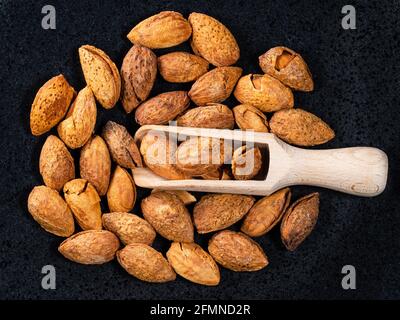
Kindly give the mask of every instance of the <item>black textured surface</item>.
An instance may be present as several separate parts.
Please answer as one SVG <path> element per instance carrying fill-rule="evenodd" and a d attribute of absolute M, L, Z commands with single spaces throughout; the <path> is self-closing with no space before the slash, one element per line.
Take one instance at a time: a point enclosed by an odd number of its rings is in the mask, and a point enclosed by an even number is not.
<path fill-rule="evenodd" d="M 198 1 L 50 1 L 57 9 L 57 30 L 41 29 L 41 9 L 49 1 L 10 1 L 0 0 L 1 60 L 0 65 L 2 93 L 0 119 L 1 138 L 0 217 L 0 298 L 5 299 L 207 299 L 376 299 L 400 298 L 399 183 L 399 140 L 400 118 L 398 93 L 399 83 L 399 5 L 397 1 L 352 1 L 357 10 L 357 30 L 342 30 L 341 23 L 343 1 Z M 119 67 L 131 45 L 125 36 L 137 22 L 162 10 L 177 10 L 186 16 L 193 11 L 203 12 L 215 17 L 228 26 L 238 41 L 241 51 L 240 66 L 244 68 L 244 73 L 259 72 L 258 56 L 274 45 L 285 45 L 301 53 L 310 66 L 317 87 L 313 93 L 295 94 L 296 104 L 322 117 L 336 132 L 336 139 L 322 148 L 330 148 L 362 145 L 379 147 L 388 153 L 390 164 L 388 186 L 383 194 L 375 198 L 365 199 L 320 189 L 300 187 L 294 188 L 294 199 L 311 191 L 321 191 L 320 217 L 313 233 L 295 253 L 284 251 L 277 230 L 257 239 L 269 257 L 270 265 L 262 271 L 251 273 L 236 273 L 221 269 L 221 285 L 212 288 L 195 285 L 179 277 L 175 282 L 160 285 L 141 282 L 128 275 L 115 261 L 101 266 L 84 266 L 67 261 L 56 251 L 61 239 L 44 232 L 27 212 L 26 199 L 32 187 L 42 183 L 38 170 L 39 153 L 46 136 L 32 137 L 29 128 L 29 112 L 35 93 L 46 80 L 61 72 L 77 90 L 84 85 L 76 48 L 88 42 L 106 51 Z M 136 128 L 132 115 L 126 117 L 120 104 L 112 110 L 106 111 L 99 108 L 97 131 L 109 118 L 125 124 L 132 134 Z M 41 289 L 41 267 L 48 264 L 55 265 L 57 273 L 57 290 Z M 345 291 L 341 288 L 342 267 L 348 264 L 355 265 L 357 272 L 357 289 Z M 159 80 L 151 95 L 185 86 L 170 85 Z M 155 245 L 165 253 L 169 243 L 158 238 Z M 206 245 L 206 237 L 199 237 L 199 242 Z M 228 103 L 232 108 L 236 103 L 232 98 Z M 147 192 L 141 191 L 138 196 L 143 197 Z"/>

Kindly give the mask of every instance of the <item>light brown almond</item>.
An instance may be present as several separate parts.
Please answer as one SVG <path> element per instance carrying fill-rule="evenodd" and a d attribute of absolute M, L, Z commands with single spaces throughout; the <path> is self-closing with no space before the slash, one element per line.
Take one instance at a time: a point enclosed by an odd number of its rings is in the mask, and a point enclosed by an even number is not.
<path fill-rule="evenodd" d="M 179 198 L 185 205 L 188 205 L 192 203 L 196 202 L 196 198 L 190 193 L 188 191 L 182 190 L 168 190 L 154 189 L 150 192 L 154 193 L 155 192 L 161 191 L 173 194 Z"/>
<path fill-rule="evenodd" d="M 235 150 L 233 154 L 231 168 L 232 166 L 232 172 L 235 179 L 240 180 L 247 180 L 251 179 L 257 175 L 260 171 L 262 167 L 262 163 L 263 161 L 260 149 L 257 147 L 248 149 L 245 145 Z"/>
<path fill-rule="evenodd" d="M 113 260 L 116 252 L 119 248 L 119 239 L 112 233 L 105 230 L 89 230 L 80 232 L 70 237 L 61 243 L 58 250 L 64 257 L 72 261 L 83 264 L 102 264 Z"/>
<path fill-rule="evenodd" d="M 194 51 L 215 66 L 228 66 L 236 63 L 240 56 L 240 52 L 239 47 L 234 37 L 228 29 L 227 27 L 217 20 L 207 15 L 199 13 L 191 13 L 188 18 L 193 30 L 191 45 Z"/>
<path fill-rule="evenodd" d="M 101 230 L 102 226 L 101 215 L 100 198 L 96 190 L 87 180 L 81 179 L 74 179 L 64 185 L 63 192 L 64 190 L 64 196 L 67 203 L 71 209 L 80 227 L 84 230 Z"/>
<path fill-rule="evenodd" d="M 264 113 L 259 109 L 252 106 L 248 104 L 242 104 L 233 108 L 234 117 L 237 124 L 240 129 L 245 130 L 253 130 L 256 132 L 269 132 L 267 119 Z"/>
<path fill-rule="evenodd" d="M 131 275 L 143 281 L 157 283 L 161 283 L 175 280 L 176 275 L 166 259 L 164 258 L 162 254 L 146 244 L 135 243 L 137 244 L 131 244 L 117 252 L 117 259 L 121 266 Z"/>
<path fill-rule="evenodd" d="M 74 222 L 72 213 L 66 202 L 61 197 L 58 192 L 46 186 L 35 186 L 29 195 L 28 202 L 28 210 L 32 216 L 40 225 L 46 231 L 61 237 L 69 237 L 74 231 Z"/>
<path fill-rule="evenodd" d="M 229 230 L 225 230 L 217 233 L 209 240 L 208 250 L 213 258 L 224 267 L 231 270 L 241 272 L 246 271 L 248 272 L 261 270 L 268 265 L 268 260 L 263 250 L 259 245 L 259 244 L 241 232 L 234 232 Z"/>
<path fill-rule="evenodd" d="M 39 170 L 46 185 L 47 186 L 58 191 L 62 189 L 65 183 L 75 178 L 75 169 L 74 160 L 64 143 L 60 139 L 53 135 L 50 135 L 46 140 L 41 150 L 39 162 Z"/>
<path fill-rule="evenodd" d="M 271 132 L 275 134 L 283 140 L 291 144 L 302 146 L 313 146 L 322 144 L 332 140 L 335 136 L 334 132 L 323 120 L 311 113 L 299 108 L 295 108 L 297 109 L 283 110 L 275 113 L 270 120 L 270 124 Z"/>
<path fill-rule="evenodd" d="M 111 170 L 111 160 L 109 152 L 106 144 L 104 140 L 99 136 L 93 136 L 84 146 L 81 150 L 80 157 L 80 176 L 90 182 L 96 189 L 99 195 L 102 196 L 106 194 L 109 185 Z"/>
<path fill-rule="evenodd" d="M 123 212 L 114 212 L 103 214 L 102 219 L 104 228 L 112 232 L 119 237 L 122 243 L 126 245 L 133 243 L 141 243 L 151 245 L 156 237 L 156 233 L 150 224 L 145 220 L 134 214 Z"/>
<path fill-rule="evenodd" d="M 74 89 L 67 81 L 62 74 L 54 77 L 47 81 L 39 90 L 36 95 L 31 108 L 30 117 L 30 127 L 33 135 L 38 136 L 48 131 L 59 123 L 66 114 L 71 103 L 71 102 L 76 94 Z"/>
<path fill-rule="evenodd" d="M 131 30 L 127 36 L 130 41 L 135 44 L 139 44 L 152 49 L 173 47 L 188 40 L 191 35 L 192 31 L 190 24 L 188 22 L 180 13 L 172 11 L 163 11 L 142 21 Z"/>
<path fill-rule="evenodd" d="M 119 166 L 117 166 L 112 176 L 107 193 L 107 199 L 109 210 L 112 212 L 128 212 L 133 209 L 134 205 L 136 201 L 136 187 L 133 179 L 129 172 Z"/>

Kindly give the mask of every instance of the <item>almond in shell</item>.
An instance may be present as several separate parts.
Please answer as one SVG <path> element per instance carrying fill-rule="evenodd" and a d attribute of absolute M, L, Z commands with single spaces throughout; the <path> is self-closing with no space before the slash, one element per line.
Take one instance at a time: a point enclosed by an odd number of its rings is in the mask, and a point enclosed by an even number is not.
<path fill-rule="evenodd" d="M 166 255 L 169 262 L 177 274 L 190 281 L 198 284 L 210 286 L 215 286 L 219 284 L 220 280 L 220 272 L 218 266 L 211 256 L 198 245 L 194 243 L 183 243 L 173 242 Z"/>
<path fill-rule="evenodd" d="M 120 96 L 121 88 L 121 79 L 117 67 L 107 54 L 103 51 L 91 45 L 84 45 L 79 48 L 79 56 L 81 65 L 86 83 L 91 89 L 97 100 L 104 108 L 109 109 L 114 107 Z"/>
<path fill-rule="evenodd" d="M 256 202 L 244 219 L 241 227 L 241 231 L 252 237 L 262 236 L 272 229 L 281 220 L 289 205 L 291 197 L 291 193 L 289 187 L 276 192 L 273 194 L 265 197 Z"/>
<path fill-rule="evenodd" d="M 280 230 L 282 242 L 289 251 L 294 251 L 309 235 L 315 227 L 319 213 L 319 193 L 313 193 L 299 199 L 290 206 L 283 217 Z"/>
<path fill-rule="evenodd" d="M 166 259 L 164 258 L 162 254 L 146 244 L 137 243 L 133 244 L 130 244 L 121 250 L 117 252 L 117 258 L 120 265 L 131 275 L 143 281 L 157 283 L 161 283 L 175 280 L 176 275 Z"/>
<path fill-rule="evenodd" d="M 188 108 L 190 101 L 188 95 L 186 91 L 173 91 L 171 92 L 166 92 L 154 97 L 143 103 L 136 109 L 135 116 L 136 122 L 141 125 L 146 125 L 165 124 L 172 120 Z"/>
<path fill-rule="evenodd" d="M 118 165 L 115 170 L 111 179 L 109 187 L 107 193 L 107 199 L 109 210 L 112 212 L 128 212 L 133 209 L 134 205 L 136 201 L 136 187 L 133 179 L 129 172 Z"/>
<path fill-rule="evenodd" d="M 62 189 L 65 183 L 75 178 L 75 169 L 74 160 L 64 143 L 60 139 L 53 135 L 50 135 L 46 140 L 41 150 L 39 162 L 39 170 L 46 185 L 47 186 L 58 191 Z"/>
<path fill-rule="evenodd" d="M 240 49 L 234 37 L 227 27 L 214 18 L 204 14 L 194 12 L 190 14 L 188 19 L 193 29 L 193 33 L 191 43 L 194 52 L 204 58 L 212 64 L 216 66 L 228 66 L 236 63 L 240 56 Z"/>
<path fill-rule="evenodd" d="M 65 199 L 72 211 L 80 227 L 84 230 L 101 230 L 102 226 L 101 215 L 100 198 L 96 190 L 87 180 L 81 179 L 75 179 L 65 184 L 63 190 Z"/>
<path fill-rule="evenodd" d="M 46 186 L 35 186 L 29 195 L 28 202 L 28 210 L 32 216 L 40 225 L 46 231 L 61 237 L 68 237 L 73 234 L 75 227 L 72 213 L 67 204 L 59 194 L 58 192 Z"/>
<path fill-rule="evenodd" d="M 300 54 L 286 47 L 279 46 L 271 49 L 259 57 L 259 64 L 264 73 L 268 74 L 279 80 L 286 85 L 298 91 L 312 91 L 314 87 L 312 76 L 305 61 L 303 59 Z"/>
<path fill-rule="evenodd" d="M 97 112 L 96 103 L 92 92 L 89 87 L 84 87 L 78 94 L 74 102 L 69 110 L 65 119 L 58 125 L 57 130 L 60 137 L 69 148 L 74 149 L 82 147 L 89 139 L 93 132 L 96 122 Z"/>
<path fill-rule="evenodd" d="M 189 95 L 192 101 L 196 104 L 200 106 L 205 105 L 209 103 L 218 103 L 222 102 L 228 98 L 231 94 L 234 88 L 242 73 L 242 69 L 238 67 L 218 67 L 201 76 L 193 85 L 189 91 Z"/>
<path fill-rule="evenodd" d="M 233 129 L 234 125 L 234 119 L 232 111 L 226 106 L 222 104 L 212 103 L 207 104 L 207 105 L 191 109 L 186 112 L 181 116 L 177 120 L 177 125 L 187 127 L 211 128 L 222 129 Z"/>
<path fill-rule="evenodd" d="M 249 104 L 259 109 L 264 112 L 273 112 L 281 109 L 292 108 L 294 104 L 294 99 L 292 91 L 278 80 L 271 76 L 266 74 L 262 75 L 254 74 L 250 74 L 241 78 L 238 82 L 234 92 L 235 98 L 243 104 Z"/>
<path fill-rule="evenodd" d="M 194 207 L 193 215 L 194 223 L 199 234 L 201 234 L 224 229 L 232 225 L 244 217 L 244 216 L 254 204 L 255 200 L 252 196 L 229 194 L 210 194 L 202 197 L 200 201 Z"/>
<path fill-rule="evenodd" d="M 72 261 L 83 264 L 102 264 L 110 261 L 114 259 L 116 251 L 119 249 L 119 240 L 114 234 L 106 230 L 89 230 L 87 231 L 83 231 L 76 234 L 63 241 L 58 248 L 59 252 L 66 258 Z"/>
<path fill-rule="evenodd" d="M 283 140 L 291 144 L 302 146 L 313 146 L 322 144 L 329 141 L 335 137 L 335 133 L 323 120 L 311 113 L 299 108 L 295 108 L 297 109 L 283 110 L 275 113 L 272 117 L 270 121 L 271 132 L 275 134 Z"/>
<path fill-rule="evenodd" d="M 80 157 L 80 176 L 90 182 L 96 189 L 99 195 L 101 196 L 105 195 L 108 189 L 110 179 L 111 169 L 111 160 L 109 152 L 106 144 L 104 140 L 99 136 L 93 136 L 84 146 L 81 150 Z"/>
<path fill-rule="evenodd" d="M 217 232 L 209 241 L 208 250 L 213 258 L 224 267 L 231 270 L 239 272 L 247 271 L 248 272 L 261 270 L 268 265 L 268 260 L 263 250 L 259 245 L 259 244 L 241 232 L 235 232 L 228 230 Z"/>
<path fill-rule="evenodd" d="M 260 109 L 256 108 L 251 105 L 247 104 L 242 104 L 233 108 L 234 117 L 237 124 L 240 129 L 245 130 L 253 130 L 256 132 L 269 132 L 267 119 L 264 113 Z"/>
<path fill-rule="evenodd" d="M 209 65 L 208 61 L 198 56 L 185 52 L 173 52 L 160 56 L 158 59 L 158 68 L 161 75 L 166 81 L 174 83 L 182 83 L 194 81 L 207 72 Z"/>
<path fill-rule="evenodd" d="M 114 212 L 103 214 L 102 219 L 104 228 L 112 232 L 117 235 L 123 244 L 127 245 L 133 243 L 141 243 L 151 245 L 156 237 L 156 233 L 150 224 L 145 220 L 134 214 L 123 212 Z"/>
<path fill-rule="evenodd" d="M 172 11 L 163 11 L 142 21 L 131 30 L 127 36 L 132 43 L 141 45 L 152 49 L 161 48 L 166 48 L 175 46 L 188 40 L 192 32 L 192 28 L 188 22 L 180 13 Z"/>
<path fill-rule="evenodd" d="M 157 56 L 149 49 L 139 45 L 134 45 L 128 52 L 124 58 L 121 69 L 121 74 L 122 88 L 121 99 L 123 107 L 127 113 L 131 112 L 141 103 L 147 99 L 155 82 L 157 73 Z"/>
<path fill-rule="evenodd" d="M 232 159 L 232 172 L 235 179 L 240 180 L 247 180 L 251 179 L 257 175 L 260 171 L 262 167 L 262 157 L 260 149 L 257 147 L 249 149 L 245 145 L 235 150 Z"/>
<path fill-rule="evenodd" d="M 30 127 L 33 135 L 38 136 L 48 131 L 64 118 L 73 99 L 76 94 L 74 89 L 67 81 L 62 74 L 54 77 L 47 81 L 39 90 L 36 95 L 31 108 L 30 117 Z"/>
<path fill-rule="evenodd" d="M 160 235 L 169 240 L 183 242 L 193 242 L 194 233 L 192 221 L 188 211 L 181 199 L 170 193 L 159 191 L 151 194 L 141 202 L 141 207 L 144 217 Z"/>

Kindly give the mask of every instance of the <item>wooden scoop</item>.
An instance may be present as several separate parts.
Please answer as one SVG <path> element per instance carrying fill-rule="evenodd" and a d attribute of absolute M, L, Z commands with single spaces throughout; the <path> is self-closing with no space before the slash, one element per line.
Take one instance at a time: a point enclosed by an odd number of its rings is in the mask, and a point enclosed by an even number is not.
<path fill-rule="evenodd" d="M 244 143 L 249 142 L 268 149 L 269 157 L 268 170 L 265 180 L 206 180 L 200 179 L 178 180 L 168 180 L 158 176 L 145 168 L 133 168 L 134 181 L 138 186 L 146 188 L 154 188 L 168 190 L 181 190 L 207 192 L 244 194 L 253 195 L 268 195 L 287 186 L 298 185 L 309 185 L 327 188 L 359 196 L 370 197 L 378 195 L 385 189 L 388 169 L 388 159 L 386 154 L 380 149 L 369 147 L 357 147 L 321 150 L 307 150 L 288 145 L 273 134 L 247 131 L 196 128 L 168 126 L 144 125 L 135 133 L 135 141 L 139 144 L 144 135 L 151 130 L 187 136 L 200 136 L 218 138 Z"/>

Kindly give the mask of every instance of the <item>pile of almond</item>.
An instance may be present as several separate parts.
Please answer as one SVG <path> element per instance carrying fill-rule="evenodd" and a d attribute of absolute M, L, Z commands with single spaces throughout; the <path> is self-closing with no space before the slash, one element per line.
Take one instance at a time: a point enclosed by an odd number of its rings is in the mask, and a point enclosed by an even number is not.
<path fill-rule="evenodd" d="M 312 91 L 314 86 L 311 74 L 305 62 L 299 54 L 286 47 L 275 47 L 260 56 L 259 61 L 263 74 L 242 75 L 242 69 L 234 65 L 240 57 L 239 47 L 233 35 L 222 23 L 205 14 L 192 13 L 187 20 L 178 12 L 164 11 L 140 22 L 126 35 L 133 45 L 124 58 L 120 70 L 105 52 L 91 45 L 84 45 L 79 48 L 80 63 L 87 86 L 77 93 L 62 75 L 55 76 L 44 84 L 37 93 L 31 108 L 30 125 L 32 134 L 38 136 L 47 133 L 57 125 L 57 130 L 47 137 L 40 154 L 39 168 L 44 184 L 33 188 L 28 199 L 28 210 L 41 227 L 52 234 L 67 238 L 59 245 L 59 252 L 68 259 L 83 264 L 101 264 L 116 259 L 128 273 L 141 280 L 151 282 L 163 282 L 175 280 L 177 274 L 195 283 L 206 285 L 217 285 L 220 281 L 219 266 L 235 271 L 256 271 L 268 266 L 268 260 L 262 248 L 251 238 L 264 235 L 279 223 L 282 241 L 287 250 L 295 250 L 311 232 L 317 221 L 319 210 L 319 194 L 315 193 L 304 196 L 291 204 L 291 192 L 288 187 L 260 200 L 248 195 L 212 194 L 203 196 L 199 201 L 189 192 L 154 190 L 141 201 L 141 216 L 131 212 L 136 202 L 136 187 L 130 169 L 144 165 L 157 174 L 168 179 L 253 179 L 262 167 L 262 156 L 258 148 L 248 149 L 244 146 L 221 154 L 221 163 L 191 165 L 193 159 L 213 148 L 214 140 L 193 137 L 174 147 L 150 134 L 146 135 L 138 147 L 127 128 L 110 120 L 97 135 L 94 131 L 97 115 L 97 103 L 107 109 L 113 108 L 119 100 L 127 114 L 135 111 L 135 120 L 139 125 L 154 124 L 166 124 L 175 119 L 178 126 L 210 128 L 252 130 L 260 132 L 272 132 L 288 143 L 301 146 L 311 146 L 325 143 L 334 137 L 334 131 L 317 116 L 295 107 L 292 90 Z M 165 81 L 177 83 L 194 82 L 190 90 L 167 92 L 151 97 L 151 92 L 158 72 Z M 174 52 L 158 56 L 151 50 L 176 46 L 190 39 L 193 52 Z M 172 242 L 166 256 L 151 247 L 157 234 Z M 214 232 L 206 250 L 194 242 L 195 229 L 199 235 Z M 248 152 L 254 156 L 255 166 L 252 172 L 243 172 L 243 160 Z M 69 149 L 80 149 L 79 176 Z M 240 104 L 232 109 L 222 103 L 233 93 Z M 162 151 L 168 156 L 165 162 L 155 162 L 155 154 Z M 240 232 L 226 230 L 242 219 Z M 106 200 L 110 213 L 102 213 L 101 202 Z M 223 166 L 227 158 L 232 163 L 230 167 Z M 192 214 L 188 211 L 188 205 L 194 206 Z M 269 121 L 265 113 L 273 113 Z M 80 227 L 77 234 L 75 223 Z"/>

